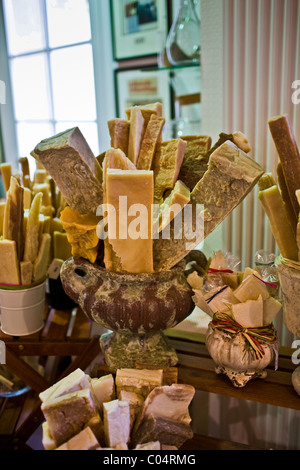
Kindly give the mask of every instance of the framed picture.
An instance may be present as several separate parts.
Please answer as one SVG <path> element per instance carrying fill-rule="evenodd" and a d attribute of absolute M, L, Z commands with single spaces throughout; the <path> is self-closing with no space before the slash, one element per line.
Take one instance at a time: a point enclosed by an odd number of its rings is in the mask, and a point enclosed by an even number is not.
<path fill-rule="evenodd" d="M 115 60 L 145 56 L 157 54 L 161 48 L 162 38 L 166 37 L 168 25 L 168 15 L 167 0 L 140 0 L 136 1 L 124 0 L 111 0 L 112 26 L 114 56 Z"/>
<path fill-rule="evenodd" d="M 126 118 L 126 109 L 131 106 L 148 104 L 158 102 L 162 103 L 163 107 L 163 115 L 166 120 L 166 124 L 171 118 L 171 93 L 169 72 L 166 70 L 135 70 L 120 70 L 116 71 L 117 108 L 117 113 L 120 118 Z"/>

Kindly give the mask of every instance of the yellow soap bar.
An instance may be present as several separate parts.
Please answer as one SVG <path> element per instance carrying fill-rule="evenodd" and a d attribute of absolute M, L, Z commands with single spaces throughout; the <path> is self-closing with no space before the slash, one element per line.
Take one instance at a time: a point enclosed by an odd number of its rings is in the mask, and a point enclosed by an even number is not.
<path fill-rule="evenodd" d="M 280 193 L 278 187 L 275 185 L 267 189 L 259 192 L 258 196 L 269 220 L 271 230 L 282 256 L 291 260 L 298 260 L 298 253 L 296 239 L 291 225 Z"/>
<path fill-rule="evenodd" d="M 270 295 L 266 286 L 262 280 L 257 276 L 251 273 L 240 285 L 234 292 L 234 296 L 241 302 L 245 302 L 248 300 L 257 300 L 260 295 L 263 301 L 267 299 Z"/>
<path fill-rule="evenodd" d="M 107 192 L 107 200 L 108 208 L 107 212 L 108 226 L 108 238 L 114 252 L 119 259 L 121 265 L 117 270 L 135 273 L 153 272 L 153 250 L 152 227 L 152 215 L 153 193 L 154 188 L 153 181 L 153 172 L 140 170 L 133 171 L 129 170 L 120 170 L 108 169 L 106 178 Z"/>
<path fill-rule="evenodd" d="M 19 265 L 17 257 L 16 242 L 11 240 L 0 240 L 0 283 L 4 284 L 8 284 L 19 285 L 20 283 L 20 278 Z"/>
<path fill-rule="evenodd" d="M 35 282 L 40 281 L 46 278 L 47 271 L 49 264 L 51 244 L 51 238 L 50 234 L 43 233 L 42 238 L 39 250 L 38 255 L 34 263 L 33 270 L 33 281 Z"/>
<path fill-rule="evenodd" d="M 9 163 L 4 163 L 0 164 L 1 175 L 2 177 L 4 188 L 5 191 L 7 192 L 9 189 L 11 180 L 12 172 L 12 165 Z"/>
<path fill-rule="evenodd" d="M 52 204 L 51 197 L 50 188 L 48 183 L 44 183 L 40 184 L 35 183 L 33 186 L 33 191 L 34 193 L 38 193 L 40 192 L 43 194 L 42 205 L 46 207 L 51 206 Z"/>
<path fill-rule="evenodd" d="M 137 169 L 151 170 L 153 160 L 155 153 L 157 143 L 161 140 L 162 133 L 165 122 L 165 119 L 152 115 L 147 126 L 141 145 L 139 153 L 137 160 Z"/>
<path fill-rule="evenodd" d="M 24 209 L 25 210 L 30 209 L 30 208 L 32 201 L 32 194 L 30 189 L 26 187 L 24 187 L 23 201 Z"/>
<path fill-rule="evenodd" d="M 153 161 L 154 179 L 154 203 L 158 204 L 162 204 L 165 191 L 173 188 L 177 180 L 183 160 L 185 150 L 187 143 L 180 139 L 173 139 L 175 140 L 166 141 L 158 144 Z"/>
<path fill-rule="evenodd" d="M 137 106 L 132 108 L 131 112 L 130 123 L 129 135 L 128 150 L 128 158 L 136 165 L 138 157 L 143 136 L 144 124 L 144 119 L 142 115 L 141 110 Z"/>
<path fill-rule="evenodd" d="M 64 260 L 64 261 L 68 259 L 72 256 L 72 251 L 71 246 L 68 240 L 67 235 L 66 233 L 57 232 L 53 232 L 53 248 L 54 258 L 56 258 Z"/>
<path fill-rule="evenodd" d="M 0 236 L 4 235 L 3 234 L 3 228 L 4 216 L 6 203 L 4 202 L 0 202 Z"/>
<path fill-rule="evenodd" d="M 9 189 L 7 193 L 7 201 L 4 215 L 3 230 L 3 238 L 10 240 L 14 240 L 16 243 L 17 255 L 19 260 L 21 260 L 23 256 L 24 242 L 23 224 L 24 210 L 23 198 L 24 190 L 19 184 L 19 183 L 15 177 L 11 177 L 11 181 Z"/>
<path fill-rule="evenodd" d="M 37 193 L 34 198 L 28 215 L 26 226 L 25 244 L 24 251 L 24 261 L 30 261 L 34 263 L 38 254 L 39 246 L 39 242 L 40 226 L 39 222 L 42 197 L 42 193 Z"/>
<path fill-rule="evenodd" d="M 159 209 L 158 221 L 154 221 L 154 231 L 156 227 L 156 223 L 158 223 L 158 231 L 161 231 L 175 218 L 178 213 L 182 211 L 185 206 L 190 202 L 190 191 L 185 185 L 185 184 L 178 180 L 170 194 L 164 201 L 161 205 Z"/>
<path fill-rule="evenodd" d="M 129 132 L 130 124 L 128 120 L 122 119 L 114 119 L 109 121 L 108 120 L 108 125 L 111 142 L 111 147 L 122 150 L 126 155 L 128 151 Z"/>
<path fill-rule="evenodd" d="M 29 285 L 32 283 L 33 269 L 33 264 L 30 262 L 32 261 L 21 261 L 20 264 L 20 268 L 21 284 L 24 285 Z"/>

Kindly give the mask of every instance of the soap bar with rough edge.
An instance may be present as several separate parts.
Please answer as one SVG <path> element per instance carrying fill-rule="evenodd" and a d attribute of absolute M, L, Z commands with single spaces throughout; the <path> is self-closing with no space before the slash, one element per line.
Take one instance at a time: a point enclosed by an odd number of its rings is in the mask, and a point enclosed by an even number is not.
<path fill-rule="evenodd" d="M 24 210 L 24 189 L 19 184 L 16 178 L 12 176 L 10 185 L 9 189 L 7 193 L 7 201 L 4 216 L 3 231 L 3 235 L 4 239 L 13 240 L 16 242 L 17 256 L 20 261 L 23 257 L 24 243 L 24 234 L 23 230 Z"/>
<path fill-rule="evenodd" d="M 153 226 L 155 231 L 161 232 L 176 216 L 190 201 L 190 191 L 185 184 L 181 180 L 177 180 L 174 187 L 169 196 L 166 197 L 163 202 L 159 207 L 158 215 L 156 219 L 154 217 Z"/>
<path fill-rule="evenodd" d="M 34 194 L 41 192 L 43 194 L 42 205 L 45 206 L 50 206 L 52 202 L 51 199 L 50 188 L 48 183 L 35 183 L 32 189 Z"/>
<path fill-rule="evenodd" d="M 121 390 L 118 397 L 121 401 L 125 401 L 129 404 L 130 414 L 130 428 L 132 429 L 135 421 L 138 415 L 141 410 L 144 403 L 144 398 L 140 395 L 134 392 L 129 391 L 125 390 Z"/>
<path fill-rule="evenodd" d="M 118 149 L 108 149 L 105 154 L 103 162 L 103 203 L 106 204 L 107 202 L 107 169 L 134 170 L 137 168 L 125 154 L 122 150 Z M 110 270 L 121 268 L 120 261 L 118 257 L 115 254 L 107 237 L 104 240 L 104 263 L 106 268 Z"/>
<path fill-rule="evenodd" d="M 112 374 L 108 374 L 99 378 L 92 378 L 90 382 L 91 388 L 94 394 L 98 407 L 101 413 L 103 403 L 110 401 L 115 399 L 115 390 L 114 379 Z"/>
<path fill-rule="evenodd" d="M 266 300 L 270 295 L 266 285 L 259 277 L 254 274 L 250 274 L 249 276 L 245 278 L 238 288 L 233 293 L 236 298 L 242 303 L 248 300 L 257 300 L 260 295 L 262 300 Z"/>
<path fill-rule="evenodd" d="M 85 424 L 91 419 L 98 416 L 98 413 L 92 393 L 90 389 L 84 389 L 45 401 L 41 406 L 41 410 L 49 426 L 49 431 L 57 446 L 62 444 L 82 430 Z"/>
<path fill-rule="evenodd" d="M 19 163 L 21 168 L 22 183 L 24 186 L 24 181 L 25 177 L 30 177 L 30 175 L 29 162 L 27 157 L 20 157 L 18 160 Z"/>
<path fill-rule="evenodd" d="M 120 260 L 121 267 L 118 270 L 134 273 L 146 273 L 153 272 L 153 250 L 152 227 L 153 183 L 153 172 L 140 170 L 125 170 L 107 169 L 106 183 L 107 201 L 108 240 L 115 254 Z"/>
<path fill-rule="evenodd" d="M 202 178 L 197 184 L 191 193 L 191 202 L 193 213 L 191 227 L 187 227 L 185 232 L 183 225 L 183 234 L 182 238 L 174 239 L 174 227 L 175 219 L 170 225 L 170 237 L 167 239 L 154 239 L 154 270 L 157 271 L 170 269 L 181 260 L 194 248 L 202 241 L 198 237 L 193 235 L 197 230 L 196 208 L 197 204 L 204 205 L 204 239 L 237 207 L 253 188 L 264 172 L 260 165 L 239 149 L 236 145 L 229 141 L 226 141 L 211 154 L 207 171 Z M 179 213 L 176 218 L 182 215 Z"/>
<path fill-rule="evenodd" d="M 128 120 L 118 118 L 108 121 L 108 125 L 111 142 L 111 147 L 122 150 L 126 156 L 128 152 L 129 134 L 130 124 Z"/>
<path fill-rule="evenodd" d="M 187 143 L 181 139 L 174 139 L 169 141 L 164 141 L 158 144 L 153 161 L 154 181 L 154 204 L 161 204 L 163 201 L 165 191 L 172 189 L 177 181 L 180 170 L 183 160 Z"/>
<path fill-rule="evenodd" d="M 282 165 L 282 169 L 292 205 L 296 216 L 299 214 L 299 204 L 295 195 L 296 190 L 300 189 L 300 155 L 293 129 L 288 115 L 273 116 L 269 121 L 269 128 Z"/>
<path fill-rule="evenodd" d="M 130 412 L 129 405 L 126 401 L 116 400 L 104 403 L 103 406 L 103 416 L 105 437 L 106 443 L 108 446 L 113 448 L 122 443 L 127 444 L 130 438 Z"/>
<path fill-rule="evenodd" d="M 39 193 L 34 196 L 28 216 L 26 226 L 23 261 L 30 261 L 34 263 L 37 257 L 39 248 L 39 219 L 41 207 L 42 200 L 43 194 Z"/>
<path fill-rule="evenodd" d="M 97 160 L 79 129 L 76 127 L 41 141 L 35 148 L 31 154 L 40 161 L 53 179 L 70 207 L 82 214 L 92 213 L 95 214 L 98 206 L 102 203 L 102 170 Z"/>
<path fill-rule="evenodd" d="M 150 415 L 146 418 L 133 435 L 131 441 L 132 446 L 135 447 L 139 444 L 146 443 L 152 441 L 159 441 L 162 445 L 175 446 L 178 450 L 185 442 L 193 437 L 193 432 L 191 427 L 189 424 L 172 419 L 165 418 L 161 416 Z"/>
<path fill-rule="evenodd" d="M 57 258 L 65 261 L 65 260 L 69 259 L 72 255 L 72 249 L 71 245 L 68 240 L 67 233 L 55 232 L 53 234 L 53 248 L 54 258 Z"/>
<path fill-rule="evenodd" d="M 6 202 L 0 202 L 0 238 L 3 234 L 3 230 L 4 216 L 5 212 Z"/>
<path fill-rule="evenodd" d="M 24 187 L 23 200 L 23 204 L 24 210 L 29 210 L 32 202 L 32 193 L 30 189 L 26 187 Z"/>
<path fill-rule="evenodd" d="M 20 264 L 20 270 L 21 284 L 24 285 L 29 285 L 32 283 L 33 277 L 33 265 L 31 261 L 21 261 Z"/>
<path fill-rule="evenodd" d="M 153 114 L 150 119 L 146 128 L 146 130 L 142 140 L 138 157 L 136 165 L 137 169 L 146 170 L 151 170 L 157 144 L 161 139 L 163 128 L 165 123 L 165 119 L 157 116 Z"/>
<path fill-rule="evenodd" d="M 284 176 L 281 162 L 279 162 L 277 166 L 277 175 L 278 185 L 280 189 L 281 194 L 290 223 L 294 233 L 295 235 L 297 230 L 298 217 L 295 213 L 290 197 Z"/>
<path fill-rule="evenodd" d="M 144 123 L 144 119 L 140 110 L 136 105 L 131 111 L 130 124 L 129 134 L 128 151 L 127 155 L 130 160 L 136 165 L 138 157 L 143 136 Z"/>
<path fill-rule="evenodd" d="M 46 278 L 48 268 L 49 264 L 51 248 L 51 238 L 50 234 L 44 233 L 43 232 L 42 236 L 37 257 L 33 265 L 33 281 L 35 282 L 43 280 Z"/>
<path fill-rule="evenodd" d="M 145 122 L 144 126 L 144 130 L 145 130 L 147 125 L 153 114 L 157 116 L 158 117 L 162 117 L 163 115 L 163 107 L 162 103 L 158 102 L 154 102 L 156 103 L 152 103 L 144 105 L 140 105 L 136 106 L 140 109 Z M 132 108 L 133 110 L 134 106 L 131 107 L 126 109 L 125 112 L 128 120 L 130 120 L 131 116 Z"/>
<path fill-rule="evenodd" d="M 161 369 L 149 370 L 151 369 L 142 369 L 138 370 L 134 369 L 122 368 L 124 369 L 118 369 L 116 375 L 115 383 L 117 391 L 118 396 L 120 392 L 122 390 L 132 391 L 145 397 L 156 387 L 162 385 L 163 375 L 163 370 Z"/>
<path fill-rule="evenodd" d="M 259 192 L 258 196 L 261 202 L 265 212 L 268 218 L 271 230 L 280 252 L 283 257 L 293 260 L 298 260 L 298 253 L 296 239 L 286 211 L 284 203 L 277 185 L 275 185 L 267 189 Z"/>
<path fill-rule="evenodd" d="M 5 192 L 7 192 L 9 189 L 11 181 L 12 173 L 12 165 L 9 163 L 1 163 L 0 166 L 1 174 L 3 182 L 3 184 Z"/>
<path fill-rule="evenodd" d="M 11 240 L 0 240 L 0 283 L 5 284 L 20 285 L 20 274 L 16 248 L 16 242 Z"/>
<path fill-rule="evenodd" d="M 100 449 L 100 445 L 90 427 L 86 427 L 81 431 L 66 442 L 64 443 L 55 450 L 60 451 L 66 450 L 75 451 L 75 450 L 80 451 L 95 450 Z"/>
<path fill-rule="evenodd" d="M 181 137 L 187 144 L 185 151 L 183 160 L 178 178 L 182 181 L 192 190 L 193 188 L 203 176 L 207 169 L 209 157 L 208 153 L 211 147 L 211 137 L 203 135 L 192 135 L 190 136 L 185 136 Z"/>
<path fill-rule="evenodd" d="M 276 182 L 272 174 L 273 173 L 266 173 L 259 179 L 258 183 L 258 187 L 260 191 L 262 191 L 276 185 Z"/>
<path fill-rule="evenodd" d="M 42 403 L 43 403 L 51 399 L 57 398 L 64 395 L 91 387 L 90 386 L 89 376 L 83 371 L 79 367 L 77 369 L 61 379 L 57 382 L 39 394 L 39 397 Z"/>

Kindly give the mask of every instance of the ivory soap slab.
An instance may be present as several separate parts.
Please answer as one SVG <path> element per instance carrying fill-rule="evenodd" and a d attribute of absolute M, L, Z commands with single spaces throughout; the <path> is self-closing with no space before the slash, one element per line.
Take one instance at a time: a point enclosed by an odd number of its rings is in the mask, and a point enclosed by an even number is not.
<path fill-rule="evenodd" d="M 20 275 L 15 241 L 9 240 L 0 240 L 0 283 L 18 285 L 20 284 Z"/>
<path fill-rule="evenodd" d="M 75 436 L 68 441 L 57 448 L 56 450 L 91 450 L 95 450 L 100 447 L 99 443 L 95 436 L 90 427 L 86 427 L 80 432 Z"/>
<path fill-rule="evenodd" d="M 112 447 L 116 447 L 117 445 L 122 443 L 127 444 L 129 440 L 130 436 L 130 412 L 129 405 L 127 402 L 119 400 L 112 400 L 114 401 L 107 402 L 103 404 L 104 424 L 104 429 L 106 442 L 108 446 Z"/>
<path fill-rule="evenodd" d="M 39 397 L 42 402 L 64 395 L 80 390 L 87 388 L 89 388 L 90 384 L 89 380 L 88 375 L 84 373 L 81 369 L 78 368 L 70 374 L 59 381 L 44 391 L 39 394 Z"/>
<path fill-rule="evenodd" d="M 98 206 L 102 203 L 102 170 L 96 158 L 93 154 L 84 137 L 78 127 L 76 127 L 44 140 L 37 145 L 31 154 L 40 161 L 51 176 L 60 190 L 64 198 L 70 207 L 82 214 L 90 213 L 95 214 Z"/>
<path fill-rule="evenodd" d="M 120 260 L 121 267 L 117 270 L 135 273 L 153 272 L 153 250 L 152 227 L 153 182 L 153 175 L 152 171 L 135 170 L 136 171 L 107 169 L 106 188 L 108 208 L 108 240 L 115 254 Z"/>
<path fill-rule="evenodd" d="M 128 120 L 120 119 L 119 118 L 108 121 L 108 125 L 111 141 L 111 147 L 122 150 L 127 156 L 128 148 L 129 136 L 129 132 L 130 124 Z"/>
<path fill-rule="evenodd" d="M 170 223 L 170 230 L 171 236 L 167 239 L 160 239 L 154 240 L 154 270 L 157 271 L 170 269 L 187 255 L 189 251 L 196 247 L 201 242 L 197 239 L 193 240 L 192 236 L 196 229 L 196 205 L 200 204 L 204 205 L 204 232 L 203 237 L 204 239 L 237 207 L 253 188 L 264 172 L 262 167 L 230 141 L 226 141 L 211 154 L 207 171 L 191 193 L 191 203 L 193 211 L 192 227 L 186 233 L 183 226 L 183 235 L 181 239 L 174 239 L 174 223 Z"/>

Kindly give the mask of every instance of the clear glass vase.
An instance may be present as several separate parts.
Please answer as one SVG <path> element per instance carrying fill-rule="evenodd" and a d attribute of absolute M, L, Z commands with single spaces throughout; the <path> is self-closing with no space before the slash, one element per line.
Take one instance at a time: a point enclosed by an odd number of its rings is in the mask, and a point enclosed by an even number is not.
<path fill-rule="evenodd" d="M 168 35 L 166 47 L 167 58 L 171 65 L 176 66 L 181 65 L 200 64 L 201 53 L 200 36 L 200 22 L 195 10 L 195 6 L 193 0 L 180 0 L 180 4 L 173 23 Z"/>

